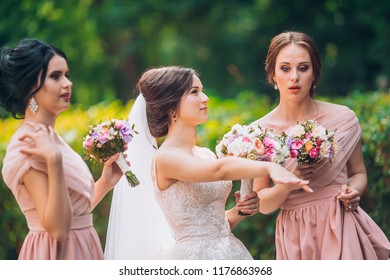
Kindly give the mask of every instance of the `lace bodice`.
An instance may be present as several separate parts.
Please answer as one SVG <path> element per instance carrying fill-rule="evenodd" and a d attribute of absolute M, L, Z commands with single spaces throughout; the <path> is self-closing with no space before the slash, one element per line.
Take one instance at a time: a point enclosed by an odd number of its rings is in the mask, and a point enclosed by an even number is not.
<path fill-rule="evenodd" d="M 168 189 L 161 191 L 157 186 L 155 165 L 153 165 L 153 180 L 156 198 L 174 234 L 176 242 L 174 250 L 168 254 L 168 258 L 177 259 L 251 259 L 251 256 L 244 246 L 231 232 L 230 227 L 225 215 L 225 207 L 226 201 L 232 188 L 232 181 L 227 181 L 209 182 L 201 183 L 185 182 L 179 181 L 171 185 Z M 201 158 L 215 158 L 215 156 L 209 149 L 196 147 L 194 150 L 194 156 Z"/>

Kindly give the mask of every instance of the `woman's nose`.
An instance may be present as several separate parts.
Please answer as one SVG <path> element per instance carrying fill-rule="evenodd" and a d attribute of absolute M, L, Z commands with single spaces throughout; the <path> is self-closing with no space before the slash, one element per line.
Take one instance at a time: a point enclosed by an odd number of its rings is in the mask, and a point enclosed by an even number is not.
<path fill-rule="evenodd" d="M 202 103 L 207 103 L 207 102 L 209 99 L 207 95 L 203 92 L 202 91 L 201 99 Z"/>
<path fill-rule="evenodd" d="M 299 75 L 297 70 L 293 70 L 291 73 L 291 75 L 290 79 L 293 81 L 298 81 L 299 79 Z"/>
<path fill-rule="evenodd" d="M 72 87 L 73 84 L 71 80 L 67 77 L 65 79 L 64 85 L 65 89 L 67 87 Z"/>

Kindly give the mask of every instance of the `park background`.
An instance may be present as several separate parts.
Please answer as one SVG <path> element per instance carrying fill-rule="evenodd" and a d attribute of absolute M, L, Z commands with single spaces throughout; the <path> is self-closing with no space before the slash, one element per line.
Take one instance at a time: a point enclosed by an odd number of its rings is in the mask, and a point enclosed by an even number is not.
<path fill-rule="evenodd" d="M 268 43 L 274 35 L 287 30 L 302 31 L 312 36 L 319 49 L 323 64 L 323 73 L 317 88 L 317 99 L 345 104 L 355 111 L 363 128 L 362 140 L 364 157 L 368 174 L 368 189 L 362 199 L 361 205 L 390 238 L 390 97 L 389 90 L 390 68 L 389 58 L 390 48 L 390 0 L 318 0 L 314 1 L 258 0 L 180 0 L 174 1 L 152 0 L 123 1 L 105 0 L 70 0 L 64 1 L 22 0 L 2 0 L 0 4 L 0 46 L 14 46 L 23 38 L 38 38 L 62 48 L 67 53 L 73 84 L 72 108 L 58 117 L 56 131 L 83 157 L 82 141 L 88 130 L 89 125 L 110 118 L 126 118 L 137 94 L 134 89 L 137 80 L 146 68 L 163 65 L 180 65 L 195 68 L 199 73 L 207 94 L 210 96 L 208 122 L 198 128 L 198 144 L 214 150 L 218 138 L 229 130 L 229 126 L 238 123 L 246 124 L 264 115 L 275 106 L 278 96 L 271 86 L 267 85 L 264 64 Z M 0 175 L 0 259 L 16 259 L 27 231 L 27 225 L 12 194 Z M 275 259 L 274 234 L 276 212 L 266 216 L 259 214 L 244 220 L 233 232 L 248 248 L 255 259 Z M 2 165 L 8 141 L 20 122 L 11 118 L 4 110 L 0 109 L 0 169 Z M 94 210 L 94 223 L 104 247 L 112 192 Z M 101 167 L 87 162 L 95 178 L 100 174 Z M 227 207 L 235 205 L 231 195 Z"/>

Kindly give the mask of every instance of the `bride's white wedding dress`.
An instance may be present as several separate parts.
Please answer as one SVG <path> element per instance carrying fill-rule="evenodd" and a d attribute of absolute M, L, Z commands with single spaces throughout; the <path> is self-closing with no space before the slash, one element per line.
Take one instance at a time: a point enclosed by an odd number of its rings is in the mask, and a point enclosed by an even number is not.
<path fill-rule="evenodd" d="M 140 185 L 134 188 L 129 187 L 126 179 L 122 178 L 114 189 L 108 226 L 105 250 L 105 259 L 134 259 L 138 260 L 157 259 L 253 259 L 244 245 L 232 234 L 227 220 L 225 216 L 225 204 L 232 187 L 231 182 L 189 183 L 177 182 L 165 191 L 160 191 L 152 181 L 151 171 L 157 148 L 157 143 L 150 133 L 146 115 L 146 103 L 141 93 L 137 98 L 129 115 L 129 122 L 135 125 L 135 129 L 139 132 L 130 144 L 126 153 L 132 169 L 140 181 Z M 217 158 L 209 149 L 197 148 L 195 152 L 196 156 L 203 158 Z M 173 237 L 172 230 L 175 236 L 176 242 Z"/>
<path fill-rule="evenodd" d="M 226 201 L 232 189 L 232 181 L 226 181 L 196 183 L 179 181 L 171 185 L 168 189 L 161 191 L 157 186 L 155 165 L 153 162 L 152 177 L 156 198 L 174 235 L 176 241 L 172 249 L 168 251 L 163 258 L 170 259 L 203 259 L 226 260 L 253 259 L 243 243 L 232 234 L 229 224 L 225 215 L 225 209 Z M 196 157 L 203 158 L 215 158 L 215 154 L 206 148 L 196 147 L 193 152 Z"/>

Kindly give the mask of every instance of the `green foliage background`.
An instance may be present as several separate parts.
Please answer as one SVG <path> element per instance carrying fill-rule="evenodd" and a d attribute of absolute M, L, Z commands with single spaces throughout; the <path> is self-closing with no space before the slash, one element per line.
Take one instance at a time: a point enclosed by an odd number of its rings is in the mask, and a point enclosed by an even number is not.
<path fill-rule="evenodd" d="M 323 64 L 323 74 L 317 89 L 328 100 L 347 105 L 354 109 L 361 121 L 364 155 L 369 178 L 369 189 L 361 203 L 389 237 L 390 233 L 389 218 L 390 196 L 389 161 L 389 122 L 390 108 L 389 93 L 390 65 L 387 60 L 390 49 L 390 1 L 352 0 L 307 0 L 298 1 L 278 0 L 183 0 L 176 1 L 156 0 L 132 1 L 120 0 L 1 0 L 0 5 L 0 46 L 15 45 L 24 37 L 37 38 L 62 48 L 68 56 L 73 86 L 72 100 L 75 104 L 70 111 L 63 113 L 58 120 L 56 131 L 82 156 L 81 143 L 89 125 L 110 118 L 126 118 L 135 96 L 133 89 L 142 72 L 149 67 L 176 64 L 194 68 L 199 72 L 207 93 L 212 97 L 210 101 L 210 120 L 198 129 L 199 144 L 214 149 L 217 139 L 236 123 L 249 123 L 267 113 L 275 105 L 277 96 L 272 88 L 267 85 L 263 64 L 269 41 L 274 35 L 286 30 L 303 31 L 312 36 L 318 46 Z M 15 259 L 28 228 L 13 196 L 0 177 L 0 259 Z M 245 220 L 233 231 L 247 246 L 255 258 L 273 259 L 275 254 L 273 244 L 274 224 L 276 213 L 268 216 L 258 215 Z M 9 119 L 9 115 L 0 107 L 0 169 L 9 138 L 21 121 Z M 111 196 L 109 194 L 95 210 L 95 225 L 104 246 Z M 95 177 L 100 173 L 100 166 L 89 165 Z M 228 207 L 234 202 L 230 197 Z"/>
<path fill-rule="evenodd" d="M 318 46 L 323 63 L 321 90 L 330 96 L 345 96 L 353 90 L 365 92 L 376 90 L 387 91 L 389 87 L 390 65 L 387 61 L 390 48 L 390 1 L 379 0 L 374 3 L 370 0 L 315 0 L 315 6 L 312 0 L 291 1 L 285 0 L 183 0 L 176 1 L 158 0 L 131 1 L 124 0 L 1 0 L 0 5 L 0 46 L 15 44 L 25 37 L 38 38 L 58 46 L 67 53 L 74 87 L 74 102 L 91 106 L 103 100 L 121 100 L 125 103 L 135 95 L 131 92 L 144 69 L 155 66 L 179 64 L 197 69 L 207 90 L 215 92 L 220 96 L 232 98 L 239 92 L 247 90 L 264 93 L 272 99 L 274 95 L 273 89 L 267 85 L 263 64 L 269 42 L 274 35 L 286 30 L 302 31 L 312 36 Z"/>
<path fill-rule="evenodd" d="M 389 238 L 390 236 L 390 103 L 390 94 L 376 92 L 355 92 L 346 97 L 340 98 L 320 98 L 324 100 L 346 105 L 355 111 L 360 121 L 363 131 L 362 137 L 364 157 L 369 179 L 368 190 L 364 195 L 361 205 L 378 224 Z M 223 98 L 211 96 L 209 103 L 209 121 L 198 127 L 198 144 L 214 150 L 217 140 L 235 123 L 249 123 L 269 112 L 274 105 L 266 96 L 247 91 L 238 94 L 236 98 Z M 119 101 L 109 102 L 103 102 L 87 108 L 80 105 L 73 106 L 71 110 L 63 113 L 58 119 L 56 130 L 83 158 L 82 140 L 88 131 L 88 126 L 113 117 L 125 119 L 133 103 L 132 99 L 124 105 Z M 0 226 L 2 230 L 0 242 L 0 259 L 16 259 L 27 231 L 27 227 L 23 216 L 13 196 L 0 176 Z M 236 236 L 243 241 L 255 259 L 275 259 L 274 235 L 276 212 L 267 216 L 259 214 L 245 219 L 233 231 Z M 94 223 L 104 247 L 112 193 L 110 193 L 98 206 L 94 211 Z M 0 167 L 1 169 L 6 146 L 13 132 L 21 121 L 8 118 L 0 120 L 0 125 L 2 132 L 0 136 Z M 96 180 L 100 175 L 101 167 L 87 162 Z M 227 208 L 234 206 L 234 200 L 231 194 L 227 204 Z M 233 192 L 239 187 L 235 184 Z"/>

